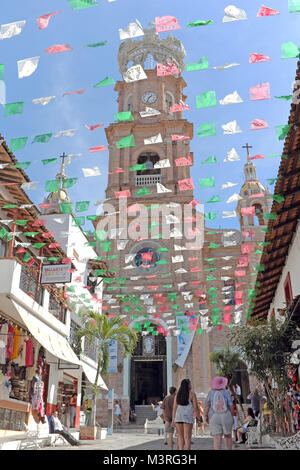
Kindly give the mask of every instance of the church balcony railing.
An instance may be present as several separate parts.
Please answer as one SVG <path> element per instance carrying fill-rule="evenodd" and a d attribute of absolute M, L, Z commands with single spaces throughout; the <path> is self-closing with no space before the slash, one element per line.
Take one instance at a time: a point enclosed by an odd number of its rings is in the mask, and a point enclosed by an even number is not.
<path fill-rule="evenodd" d="M 158 175 L 136 175 L 135 180 L 135 186 L 153 186 L 157 184 L 157 183 L 161 183 L 161 175 L 157 174 Z"/>

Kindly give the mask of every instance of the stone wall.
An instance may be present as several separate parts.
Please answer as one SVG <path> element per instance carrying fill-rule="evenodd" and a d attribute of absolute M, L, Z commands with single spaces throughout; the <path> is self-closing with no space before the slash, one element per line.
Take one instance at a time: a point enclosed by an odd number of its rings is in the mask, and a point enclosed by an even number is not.
<path fill-rule="evenodd" d="M 100 427 L 108 427 L 108 418 L 109 414 L 108 405 L 108 398 L 101 398 L 97 399 L 96 418 L 96 422 L 102 426 Z M 125 426 L 129 424 L 129 399 L 130 398 L 127 397 L 118 399 L 121 407 L 121 412 L 122 422 Z M 117 425 L 117 421 L 114 416 L 114 425 Z M 114 404 L 115 406 L 115 401 Z"/>

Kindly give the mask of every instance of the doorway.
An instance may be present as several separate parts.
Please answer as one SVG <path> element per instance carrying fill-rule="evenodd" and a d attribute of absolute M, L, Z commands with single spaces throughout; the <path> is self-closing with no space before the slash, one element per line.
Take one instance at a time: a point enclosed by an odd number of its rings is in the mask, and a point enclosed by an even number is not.
<path fill-rule="evenodd" d="M 131 363 L 131 406 L 140 405 L 149 405 L 152 403 L 156 403 L 164 398 L 167 386 L 166 381 L 166 360 L 137 360 L 133 359 Z"/>

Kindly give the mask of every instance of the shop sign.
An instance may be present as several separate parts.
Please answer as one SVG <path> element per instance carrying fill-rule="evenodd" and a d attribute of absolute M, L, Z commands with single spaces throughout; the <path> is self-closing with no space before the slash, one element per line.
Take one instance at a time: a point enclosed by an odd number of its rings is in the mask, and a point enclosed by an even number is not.
<path fill-rule="evenodd" d="M 112 410 L 113 409 L 114 395 L 114 389 L 109 389 L 108 398 L 108 410 Z"/>
<path fill-rule="evenodd" d="M 185 316 L 176 316 L 176 324 L 177 328 L 180 332 L 177 338 L 177 358 L 174 363 L 180 367 L 183 367 L 188 355 L 195 335 L 195 331 L 189 331 L 190 326 L 189 325 L 189 318 Z"/>
<path fill-rule="evenodd" d="M 59 359 L 58 364 L 58 369 L 78 369 L 81 367 L 77 364 L 74 364 L 69 362 L 65 362 Z"/>
<path fill-rule="evenodd" d="M 67 283 L 71 282 L 71 275 L 72 277 L 71 269 L 71 265 L 69 264 L 58 264 L 56 265 L 43 265 L 42 267 L 41 284 Z"/>
<path fill-rule="evenodd" d="M 118 345 L 117 341 L 113 340 L 111 340 L 109 344 L 109 373 L 116 373 L 118 372 L 117 365 L 117 345 Z"/>

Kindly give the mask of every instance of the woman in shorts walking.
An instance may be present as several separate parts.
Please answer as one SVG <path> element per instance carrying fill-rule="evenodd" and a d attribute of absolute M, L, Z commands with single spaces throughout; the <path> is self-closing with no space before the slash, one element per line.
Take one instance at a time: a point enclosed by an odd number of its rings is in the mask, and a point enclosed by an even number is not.
<path fill-rule="evenodd" d="M 232 399 L 230 393 L 225 388 L 228 382 L 227 378 L 218 376 L 211 381 L 211 390 L 208 395 L 205 402 L 206 405 L 204 413 L 206 420 L 210 425 L 210 432 L 214 439 L 214 450 L 220 450 L 222 445 L 222 436 L 224 435 L 226 450 L 232 450 L 232 433 L 234 409 Z"/>
<path fill-rule="evenodd" d="M 178 450 L 191 450 L 191 439 L 194 420 L 194 412 L 196 415 L 199 422 L 200 420 L 200 416 L 195 392 L 192 391 L 192 387 L 190 379 L 183 379 L 179 389 L 175 396 L 173 410 L 173 420 L 172 425 L 176 425 L 176 429 L 178 434 L 177 443 L 178 441 Z"/>

